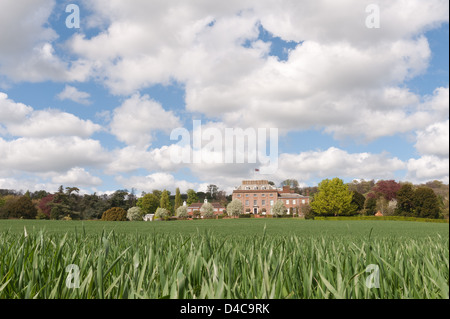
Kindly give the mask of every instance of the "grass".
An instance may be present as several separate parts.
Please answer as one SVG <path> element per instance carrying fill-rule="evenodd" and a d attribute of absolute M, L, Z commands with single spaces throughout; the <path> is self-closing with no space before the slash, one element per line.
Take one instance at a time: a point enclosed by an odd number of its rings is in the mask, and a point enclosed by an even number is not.
<path fill-rule="evenodd" d="M 293 220 L 240 220 L 215 220 L 143 223 L 145 222 L 104 222 L 0 221 L 0 298 L 90 299 L 153 298 L 224 298 L 228 299 L 293 298 L 321 299 L 326 298 L 378 298 L 387 299 L 410 298 L 448 298 L 449 276 L 449 233 L 448 224 L 377 221 L 315 221 Z M 80 287 L 75 289 L 68 288 L 65 283 L 70 273 L 65 269 L 74 263 L 80 269 Z M 380 272 L 379 288 L 368 288 L 365 283 L 369 275 L 365 269 L 370 265 L 378 265 Z"/>

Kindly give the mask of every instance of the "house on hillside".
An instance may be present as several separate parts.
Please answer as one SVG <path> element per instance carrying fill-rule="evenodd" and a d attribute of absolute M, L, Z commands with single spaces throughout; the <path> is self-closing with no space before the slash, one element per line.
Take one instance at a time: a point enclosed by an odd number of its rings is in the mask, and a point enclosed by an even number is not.
<path fill-rule="evenodd" d="M 282 188 L 278 188 L 272 185 L 271 186 L 267 180 L 244 180 L 241 185 L 236 188 L 233 192 L 232 199 L 237 199 L 241 201 L 245 212 L 242 213 L 263 215 L 272 214 L 272 208 L 276 202 L 276 201 L 281 200 L 287 209 L 287 214 L 302 214 L 301 210 L 302 206 L 310 203 L 310 197 L 301 195 L 294 192 L 289 186 L 285 186 Z"/>

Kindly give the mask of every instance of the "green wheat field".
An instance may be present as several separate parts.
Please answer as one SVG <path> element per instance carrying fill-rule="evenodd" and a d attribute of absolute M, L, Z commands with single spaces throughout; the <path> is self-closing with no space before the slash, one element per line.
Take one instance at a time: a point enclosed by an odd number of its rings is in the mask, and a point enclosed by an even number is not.
<path fill-rule="evenodd" d="M 141 298 L 192 299 L 328 299 L 333 298 L 356 299 L 449 299 L 449 224 L 390 221 L 321 221 L 274 219 L 249 220 L 237 219 L 160 222 L 38 221 L 9 220 L 0 221 L 0 299 L 137 299 Z"/>

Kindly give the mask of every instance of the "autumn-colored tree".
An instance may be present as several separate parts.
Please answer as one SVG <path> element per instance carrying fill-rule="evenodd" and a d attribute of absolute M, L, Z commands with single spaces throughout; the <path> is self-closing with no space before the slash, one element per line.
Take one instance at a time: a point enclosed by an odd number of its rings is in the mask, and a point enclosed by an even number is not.
<path fill-rule="evenodd" d="M 9 209 L 9 218 L 35 219 L 37 214 L 37 209 L 29 196 L 24 195 L 19 198 L 15 201 L 14 201 Z"/>
<path fill-rule="evenodd" d="M 387 201 L 390 201 L 396 198 L 397 194 L 401 187 L 401 184 L 400 184 L 393 180 L 381 180 L 376 183 L 372 190 L 373 191 L 379 196 L 383 196 Z"/>
<path fill-rule="evenodd" d="M 42 212 L 43 214 L 47 216 L 47 218 L 50 218 L 51 208 L 52 210 L 52 204 L 55 196 L 54 194 L 50 194 L 40 200 L 38 207 Z"/>
<path fill-rule="evenodd" d="M 101 219 L 103 220 L 101 221 L 127 221 L 127 211 L 126 211 L 122 208 L 118 207 L 114 207 L 104 212 Z"/>

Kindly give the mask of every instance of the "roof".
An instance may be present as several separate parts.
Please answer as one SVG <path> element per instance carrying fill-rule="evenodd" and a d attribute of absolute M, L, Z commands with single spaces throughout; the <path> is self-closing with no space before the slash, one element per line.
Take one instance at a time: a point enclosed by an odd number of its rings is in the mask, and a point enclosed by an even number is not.
<path fill-rule="evenodd" d="M 215 209 L 220 208 L 218 209 L 222 208 L 225 209 L 225 207 L 221 204 L 217 202 L 213 202 L 211 203 L 210 203 Z M 193 203 L 187 208 L 198 208 L 200 209 L 203 205 L 205 203 Z"/>

